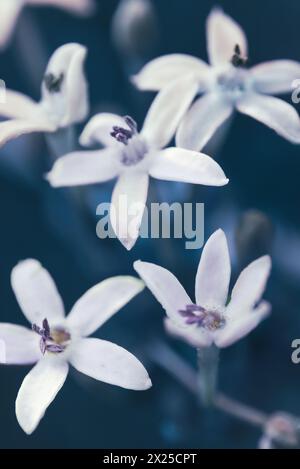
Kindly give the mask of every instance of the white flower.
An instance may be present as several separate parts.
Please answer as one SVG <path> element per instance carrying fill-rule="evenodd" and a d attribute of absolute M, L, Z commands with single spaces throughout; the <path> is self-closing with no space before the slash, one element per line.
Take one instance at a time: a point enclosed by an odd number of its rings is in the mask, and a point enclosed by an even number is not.
<path fill-rule="evenodd" d="M 225 233 L 221 230 L 217 230 L 209 239 L 204 247 L 198 268 L 195 285 L 196 304 L 191 300 L 182 286 L 173 274 L 167 270 L 157 265 L 140 261 L 134 262 L 134 267 L 147 286 L 166 311 L 168 317 L 166 324 L 168 332 L 183 339 L 195 347 L 208 347 L 213 344 L 221 348 L 229 346 L 253 330 L 266 316 L 270 310 L 270 305 L 264 301 L 260 301 L 263 294 L 271 266 L 270 256 L 264 256 L 251 263 L 241 273 L 232 291 L 229 304 L 227 304 L 229 284 L 231 271 L 229 253 Z"/>
<path fill-rule="evenodd" d="M 161 106 L 168 106 L 172 115 L 171 109 L 176 109 L 176 104 L 181 103 L 181 112 L 174 116 L 174 126 L 179 125 L 176 138 L 178 146 L 199 151 L 210 139 L 218 128 L 237 110 L 254 118 L 273 129 L 281 136 L 295 143 L 300 143 L 300 119 L 295 109 L 284 101 L 269 95 L 286 93 L 293 90 L 293 81 L 300 77 L 300 63 L 289 60 L 276 60 L 260 64 L 248 69 L 247 64 L 248 49 L 246 36 L 240 26 L 220 9 L 213 9 L 207 20 L 207 41 L 210 66 L 201 60 L 191 56 L 182 54 L 173 54 L 160 57 L 147 64 L 133 80 L 139 89 L 161 91 L 156 98 L 157 103 L 156 108 L 158 114 Z M 196 96 L 204 93 L 204 95 L 191 104 Z M 182 86 L 185 79 L 186 86 Z"/>
<path fill-rule="evenodd" d="M 42 97 L 39 103 L 35 102 L 30 98 L 18 92 L 9 90 L 6 91 L 6 99 L 4 103 L 0 104 L 0 116 L 4 116 L 10 119 L 4 122 L 0 123 L 0 147 L 10 140 L 16 138 L 21 135 L 36 132 L 54 132 L 60 128 L 66 127 L 84 120 L 89 112 L 88 95 L 87 83 L 84 74 L 83 67 L 87 51 L 85 47 L 79 44 L 73 43 L 69 43 L 57 49 L 52 56 L 46 70 L 42 85 Z"/>
<path fill-rule="evenodd" d="M 55 187 L 82 185 L 106 181 L 118 177 L 113 193 L 110 215 L 112 228 L 119 239 L 128 250 L 132 248 L 138 237 L 147 198 L 149 179 L 149 175 L 157 179 L 184 182 L 214 186 L 222 186 L 228 183 L 223 171 L 213 159 L 204 154 L 178 148 L 169 148 L 161 150 L 171 139 L 175 131 L 167 105 L 158 116 L 154 107 L 150 108 L 142 130 L 138 133 L 136 124 L 133 119 L 127 116 L 123 118 L 113 114 L 100 114 L 91 119 L 81 136 L 80 141 L 83 146 L 90 146 L 95 143 L 105 145 L 105 149 L 100 150 L 76 152 L 65 156 L 57 160 L 47 177 L 51 185 Z M 175 111 L 180 112 L 180 104 Z M 125 197 L 127 208 L 123 203 Z"/>
<path fill-rule="evenodd" d="M 52 6 L 63 9 L 75 15 L 86 16 L 91 14 L 95 8 L 94 0 L 0 0 L 0 49 L 6 47 L 12 35 L 22 9 L 27 5 L 36 6 Z"/>
<path fill-rule="evenodd" d="M 19 424 L 26 433 L 31 434 L 36 428 L 47 409 L 63 385 L 68 373 L 69 363 L 80 372 L 98 380 L 132 390 L 146 390 L 152 385 L 146 370 L 137 358 L 124 349 L 108 341 L 87 337 L 95 331 L 144 288 L 143 282 L 133 277 L 121 276 L 107 279 L 87 291 L 74 305 L 69 315 L 65 317 L 62 300 L 50 275 L 38 261 L 29 259 L 20 263 L 13 269 L 11 279 L 12 287 L 23 313 L 32 326 L 32 330 L 13 324 L 0 324 L 0 339 L 5 341 L 6 364 L 36 364 L 23 381 L 16 400 L 16 414 Z"/>

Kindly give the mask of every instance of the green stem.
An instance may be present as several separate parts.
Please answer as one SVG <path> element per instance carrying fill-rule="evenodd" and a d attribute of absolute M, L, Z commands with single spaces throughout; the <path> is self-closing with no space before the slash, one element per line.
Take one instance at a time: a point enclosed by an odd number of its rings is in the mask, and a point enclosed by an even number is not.
<path fill-rule="evenodd" d="M 211 345 L 213 346 L 199 348 L 197 349 L 198 367 L 198 379 L 201 399 L 202 403 L 205 407 L 209 407 L 213 405 L 217 386 L 218 371 L 219 355 L 219 349 L 215 345 Z"/>

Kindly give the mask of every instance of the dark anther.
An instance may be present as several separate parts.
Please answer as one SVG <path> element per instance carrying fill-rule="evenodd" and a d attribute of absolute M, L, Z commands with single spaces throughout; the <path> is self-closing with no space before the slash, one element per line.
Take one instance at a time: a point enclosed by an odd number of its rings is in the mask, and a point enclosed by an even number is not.
<path fill-rule="evenodd" d="M 114 138 L 119 142 L 125 144 L 123 145 L 127 145 L 129 140 L 137 133 L 137 125 L 135 121 L 129 116 L 125 116 L 124 118 L 124 122 L 128 125 L 129 129 L 124 128 L 122 127 L 114 126 L 111 135 Z"/>
<path fill-rule="evenodd" d="M 248 57 L 244 57 L 242 56 L 240 46 L 237 44 L 234 49 L 234 53 L 231 60 L 232 65 L 233 65 L 236 67 L 245 67 L 248 63 Z"/>
<path fill-rule="evenodd" d="M 62 84 L 64 78 L 64 74 L 62 73 L 58 76 L 53 75 L 55 74 L 50 73 L 44 76 L 44 82 L 47 90 L 51 93 L 56 93 L 60 92 Z"/>

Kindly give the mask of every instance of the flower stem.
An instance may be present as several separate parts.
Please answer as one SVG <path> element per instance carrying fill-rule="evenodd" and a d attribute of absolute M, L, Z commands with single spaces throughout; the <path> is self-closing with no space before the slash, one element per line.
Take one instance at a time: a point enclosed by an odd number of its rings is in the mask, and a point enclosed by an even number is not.
<path fill-rule="evenodd" d="M 175 352 L 163 342 L 156 342 L 147 348 L 148 355 L 151 360 L 170 374 L 196 397 L 199 397 L 199 383 L 197 379 L 197 374 L 193 368 L 187 363 Z M 213 405 L 220 410 L 238 419 L 246 422 L 251 425 L 259 427 L 263 429 L 269 417 L 268 415 L 254 408 L 239 402 L 219 392 L 214 395 L 212 402 Z"/>
<path fill-rule="evenodd" d="M 215 345 L 211 345 L 213 346 L 199 348 L 197 349 L 198 371 L 198 381 L 200 393 L 201 401 L 205 407 L 209 407 L 213 405 L 217 386 L 218 371 L 219 355 L 219 349 Z"/>

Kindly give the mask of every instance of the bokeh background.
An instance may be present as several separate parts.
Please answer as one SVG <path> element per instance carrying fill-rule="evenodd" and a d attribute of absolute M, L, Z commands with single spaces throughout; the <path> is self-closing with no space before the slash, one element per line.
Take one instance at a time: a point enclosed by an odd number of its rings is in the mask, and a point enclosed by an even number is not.
<path fill-rule="evenodd" d="M 300 337 L 300 148 L 285 141 L 267 128 L 247 117 L 237 115 L 230 125 L 223 128 L 205 150 L 217 159 L 230 179 L 229 185 L 224 188 L 195 187 L 173 183 L 155 182 L 149 200 L 205 202 L 205 239 L 217 228 L 222 227 L 228 236 L 233 262 L 233 281 L 245 263 L 266 252 L 272 252 L 274 266 L 266 295 L 273 305 L 273 314 L 248 337 L 222 352 L 220 367 L 220 389 L 232 397 L 269 413 L 280 409 L 300 416 L 300 367 L 291 363 L 291 340 Z M 0 366 L 0 448 L 245 448 L 256 447 L 260 434 L 259 430 L 215 410 L 204 410 L 188 390 L 151 360 L 151 352 L 162 340 L 192 366 L 196 366 L 195 351 L 183 343 L 166 337 L 163 327 L 163 311 L 147 290 L 108 322 L 96 335 L 118 343 L 136 354 L 149 370 L 154 387 L 146 392 L 132 392 L 96 382 L 72 370 L 64 386 L 33 435 L 27 437 L 17 424 L 13 404 L 19 387 L 29 367 Z M 161 264 L 174 272 L 193 296 L 194 277 L 201 251 L 184 249 L 184 240 L 140 240 L 129 254 L 117 240 L 99 240 L 95 233 L 97 218 L 95 212 L 97 204 L 110 199 L 111 183 L 78 190 L 51 189 L 42 177 L 51 167 L 54 160 L 42 135 L 32 135 L 10 142 L 0 153 L 0 321 L 26 324 L 10 287 L 10 271 L 18 261 L 30 257 L 38 258 L 54 277 L 68 309 L 92 285 L 111 275 L 134 274 L 131 263 L 139 258 Z M 205 19 L 216 2 L 209 0 L 152 0 L 152 10 L 144 17 L 132 19 L 124 14 L 114 17 L 120 2 L 116 0 L 99 0 L 97 15 L 85 20 L 75 18 L 57 9 L 29 7 L 23 10 L 9 48 L 0 55 L 1 76 L 9 88 L 18 90 L 38 99 L 43 72 L 51 53 L 63 43 L 77 41 L 89 48 L 86 70 L 90 86 L 91 112 L 109 111 L 132 115 L 141 124 L 154 94 L 137 92 L 130 83 L 129 77 L 151 58 L 165 53 L 180 52 L 206 58 Z M 243 26 L 249 39 L 251 63 L 283 58 L 300 60 L 299 0 L 247 0 L 243 1 L 221 0 L 217 2 Z"/>

